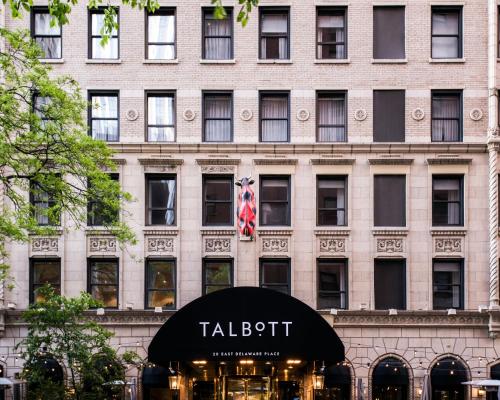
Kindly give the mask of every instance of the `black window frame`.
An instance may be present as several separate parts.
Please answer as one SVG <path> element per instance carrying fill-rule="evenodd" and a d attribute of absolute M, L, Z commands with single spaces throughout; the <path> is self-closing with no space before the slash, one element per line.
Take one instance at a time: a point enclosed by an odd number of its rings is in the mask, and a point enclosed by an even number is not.
<path fill-rule="evenodd" d="M 432 177 L 431 197 L 432 207 L 432 227 L 449 226 L 458 226 L 456 227 L 464 226 L 464 207 L 465 203 L 464 194 L 464 174 L 433 174 Z M 459 201 L 434 201 L 434 186 L 435 180 L 441 180 L 454 179 L 459 179 Z M 459 223 L 457 224 L 439 224 L 435 223 L 434 216 L 434 203 L 447 203 L 445 204 L 454 203 L 458 203 L 460 208 Z"/>
<path fill-rule="evenodd" d="M 347 91 L 343 90 L 317 90 L 316 93 L 316 143 L 348 143 L 348 98 Z M 343 97 L 344 107 L 344 124 L 342 125 L 337 124 L 333 125 L 320 124 L 320 110 L 319 103 L 321 98 L 337 98 Z M 344 141 L 324 141 L 320 140 L 319 136 L 320 128 L 331 128 L 331 127 L 335 128 L 344 127 Z"/>
<path fill-rule="evenodd" d="M 316 176 L 316 226 L 349 226 L 348 219 L 348 175 L 328 175 L 322 174 Z M 319 184 L 321 180 L 336 181 L 344 180 L 344 208 L 319 208 Z M 322 224 L 321 225 L 319 215 L 322 210 L 329 211 L 344 211 L 344 224 Z"/>
<path fill-rule="evenodd" d="M 120 259 L 116 257 L 108 257 L 104 258 L 92 257 L 87 257 L 87 291 L 92 297 L 92 288 L 95 286 L 111 286 L 116 288 L 116 306 L 110 307 L 103 305 L 103 308 L 108 309 L 118 309 L 120 305 Z M 116 284 L 92 284 L 92 264 L 95 262 L 111 262 L 115 263 L 116 271 Z"/>
<path fill-rule="evenodd" d="M 93 221 L 97 218 L 100 218 L 104 220 L 104 218 L 95 213 L 94 207 L 99 207 L 99 201 L 89 198 L 87 204 L 87 226 L 91 227 L 92 226 L 103 226 L 106 224 L 100 224 Z M 111 173 L 107 175 L 109 175 L 111 180 L 119 182 L 119 173 Z M 119 214 L 117 214 L 114 221 L 109 221 L 109 224 L 119 221 Z M 90 188 L 91 186 L 91 182 L 88 178 L 87 183 L 87 187 Z"/>
<path fill-rule="evenodd" d="M 329 309 L 327 308 L 319 308 L 319 298 L 322 293 L 326 295 L 334 295 L 338 293 L 341 297 L 344 296 L 344 307 L 330 307 L 328 308 L 345 309 L 345 310 L 349 309 L 349 260 L 346 258 L 318 258 L 316 264 L 316 276 L 317 280 L 316 287 L 316 310 Z M 320 287 L 321 282 L 320 277 L 320 264 L 331 264 L 333 263 L 338 263 L 343 265 L 345 283 L 344 281 L 345 291 L 333 291 L 321 290 Z"/>
<path fill-rule="evenodd" d="M 431 53 L 430 57 L 434 60 L 449 59 L 459 59 L 463 58 L 463 6 L 459 5 L 447 5 L 443 6 L 437 5 L 433 5 L 431 8 L 431 50 L 430 48 Z M 435 12 L 458 12 L 458 35 L 440 34 L 433 34 L 433 17 Z M 433 57 L 433 49 L 432 42 L 434 37 L 456 37 L 458 45 L 457 54 L 458 55 L 456 58 L 442 57 Z"/>
<path fill-rule="evenodd" d="M 60 33 L 59 35 L 37 35 L 35 29 L 35 18 L 36 14 L 50 14 L 49 7 L 45 6 L 34 6 L 31 8 L 30 19 L 30 30 L 31 38 L 36 42 L 36 38 L 51 38 L 58 37 L 60 40 L 61 53 L 60 57 L 54 58 L 41 57 L 42 60 L 59 60 L 63 59 L 63 27 L 59 25 Z"/>
<path fill-rule="evenodd" d="M 173 290 L 174 292 L 174 303 L 172 307 L 162 307 L 163 310 L 177 310 L 177 262 L 176 258 L 170 257 L 163 257 L 159 258 L 153 257 L 147 257 L 145 261 L 144 290 L 144 309 L 155 309 L 155 307 L 149 305 L 148 298 L 149 293 L 153 291 L 157 291 L 159 292 Z M 174 284 L 173 289 L 153 289 L 148 287 L 149 281 L 148 277 L 149 271 L 149 263 L 152 261 L 156 261 L 169 262 L 173 263 L 173 280 Z"/>
<path fill-rule="evenodd" d="M 435 295 L 436 291 L 434 287 L 435 285 L 435 264 L 444 263 L 459 263 L 460 283 L 458 284 L 449 284 L 452 288 L 456 286 L 459 286 L 460 289 L 459 298 L 460 307 L 455 308 L 459 310 L 464 310 L 465 290 L 465 263 L 463 258 L 454 258 L 450 259 L 442 258 L 433 258 L 432 263 L 432 310 L 444 310 L 448 309 L 446 308 L 435 307 Z"/>
<path fill-rule="evenodd" d="M 202 179 L 202 226 L 233 226 L 234 224 L 234 175 L 222 174 L 224 175 L 214 174 L 203 174 Z M 227 180 L 229 184 L 230 188 L 230 201 L 217 200 L 208 202 L 206 199 L 206 187 L 207 181 L 212 180 Z M 223 224 L 217 223 L 218 224 L 208 223 L 207 220 L 207 208 L 209 203 L 229 203 L 231 211 L 230 214 L 230 221 Z"/>
<path fill-rule="evenodd" d="M 52 285 L 50 286 L 59 290 L 59 293 L 61 293 L 62 276 L 62 267 L 61 258 L 57 257 L 39 258 L 31 257 L 29 260 L 29 303 L 34 305 L 35 301 L 35 291 L 39 288 L 45 285 L 44 283 L 34 283 L 34 271 L 36 263 L 51 262 L 57 262 L 59 265 L 59 281 L 58 288 Z"/>
<path fill-rule="evenodd" d="M 268 289 L 273 290 L 272 287 L 280 287 L 285 284 L 279 283 L 267 284 L 263 282 L 263 270 L 264 264 L 268 263 L 270 264 L 277 263 L 275 264 L 282 263 L 287 263 L 287 283 L 286 281 L 287 289 L 287 295 L 291 295 L 291 258 L 267 258 L 263 257 L 259 259 L 259 287 Z"/>
<path fill-rule="evenodd" d="M 228 263 L 230 266 L 230 283 L 229 288 L 235 287 L 234 286 L 234 258 L 209 258 L 207 257 L 202 259 L 202 296 L 207 294 L 207 287 L 222 287 L 216 290 L 223 290 L 224 288 L 228 288 L 226 284 L 219 284 L 207 283 L 207 264 L 214 263 L 214 264 L 219 263 Z"/>
<path fill-rule="evenodd" d="M 317 6 L 316 9 L 316 59 L 321 60 L 345 60 L 349 58 L 348 51 L 348 19 L 347 15 L 348 11 L 348 6 Z M 319 36 L 319 19 L 321 12 L 343 13 L 342 18 L 343 16 L 344 25 L 343 29 L 344 33 L 344 42 L 320 42 L 318 38 Z M 329 57 L 327 58 L 320 56 L 322 54 L 320 48 L 325 45 L 344 45 L 344 57 L 340 58 L 335 58 Z"/>
<path fill-rule="evenodd" d="M 178 179 L 177 174 L 147 173 L 145 176 L 145 225 L 148 226 L 169 226 L 173 227 L 178 226 L 178 217 L 177 213 L 178 201 L 178 186 L 179 182 Z M 173 213 L 174 211 L 174 222 L 172 225 L 162 224 L 153 224 L 149 221 L 151 221 L 150 213 L 153 209 L 149 205 L 150 194 L 149 191 L 149 182 L 152 180 L 168 180 L 175 179 L 175 195 Z M 165 212 L 169 210 L 168 208 L 165 208 Z"/>
<path fill-rule="evenodd" d="M 88 90 L 88 101 L 89 103 L 87 111 L 87 119 L 89 132 L 89 136 L 95 139 L 93 136 L 92 126 L 92 122 L 95 120 L 117 121 L 117 140 L 105 140 L 106 143 L 115 143 L 120 142 L 120 90 Z M 93 96 L 98 97 L 117 97 L 117 114 L 116 118 L 103 118 L 99 117 L 95 119 L 92 114 L 93 110 L 92 103 Z"/>
<path fill-rule="evenodd" d="M 431 93 L 431 142 L 436 143 L 452 143 L 463 142 L 463 113 L 463 90 L 432 90 Z M 435 110 L 434 112 L 433 102 L 435 97 L 448 96 L 452 95 L 458 97 L 459 111 L 459 118 L 438 118 L 434 116 Z M 434 136 L 432 131 L 433 121 L 435 120 L 439 121 L 454 120 L 458 120 L 459 132 L 459 136 L 457 140 L 448 141 L 442 140 L 434 140 Z"/>
<path fill-rule="evenodd" d="M 35 179 L 29 179 L 29 200 L 30 204 L 33 208 L 32 209 L 33 213 L 32 216 L 36 221 L 37 217 L 36 211 L 37 209 L 37 204 L 45 203 L 45 201 L 41 201 L 35 200 L 35 198 L 33 190 L 34 186 L 39 186 Z M 37 222 L 37 226 L 45 226 L 54 227 L 61 226 L 61 216 L 60 212 L 56 221 L 50 220 L 49 216 L 47 216 L 48 220 L 48 224 L 41 224 Z M 48 195 L 48 199 L 46 203 L 48 204 L 48 208 L 53 207 L 56 203 L 52 194 L 45 191 L 40 188 L 40 190 L 44 192 Z"/>
<path fill-rule="evenodd" d="M 373 281 L 374 299 L 374 310 L 388 310 L 385 308 L 377 308 L 377 298 L 376 294 L 377 282 L 375 278 L 377 266 L 377 263 L 391 263 L 400 262 L 402 263 L 401 267 L 403 272 L 402 277 L 403 281 L 401 287 L 402 292 L 401 295 L 402 308 L 396 307 L 390 307 L 399 310 L 408 310 L 408 295 L 407 291 L 408 271 L 408 264 L 406 258 L 375 258 L 373 264 L 373 269 L 374 277 Z M 391 283 L 387 282 L 387 288 L 392 287 Z M 380 268 L 384 268 L 383 266 Z"/>
<path fill-rule="evenodd" d="M 97 14 L 104 14 L 107 7 L 100 7 L 93 9 L 88 9 L 88 13 L 87 17 L 88 21 L 88 59 L 93 60 L 120 60 L 120 14 L 118 6 L 112 6 L 116 12 L 116 16 L 118 27 L 116 31 L 116 35 L 110 35 L 109 38 L 117 39 L 117 58 L 93 58 L 93 39 L 102 38 L 101 34 L 97 35 L 93 35 L 92 30 L 92 15 Z"/>
<path fill-rule="evenodd" d="M 258 48 L 259 60 L 290 60 L 290 51 L 291 45 L 290 40 L 291 36 L 290 31 L 290 6 L 259 6 L 259 23 L 258 27 L 259 31 L 259 37 Z M 286 13 L 287 17 L 287 30 L 286 35 L 278 34 L 267 34 L 263 35 L 262 28 L 262 14 L 279 14 L 281 13 Z M 264 58 L 262 52 L 262 40 L 267 37 L 274 38 L 286 38 L 287 42 L 287 47 L 286 58 Z"/>
<path fill-rule="evenodd" d="M 224 6 L 226 13 L 226 18 L 230 20 L 230 25 L 231 29 L 230 32 L 230 36 L 224 35 L 213 36 L 211 35 L 206 35 L 205 30 L 205 23 L 207 19 L 211 19 L 216 20 L 213 16 L 215 8 L 213 7 L 202 7 L 202 16 L 201 20 L 202 24 L 201 31 L 202 29 L 202 42 L 201 44 L 202 52 L 201 56 L 202 60 L 206 60 L 210 61 L 215 60 L 234 60 L 234 26 L 233 7 L 229 6 Z M 206 58 L 206 39 L 216 39 L 219 38 L 229 38 L 231 42 L 230 58 L 226 59 L 220 59 Z M 213 18 L 207 18 L 211 14 Z"/>
<path fill-rule="evenodd" d="M 287 203 L 287 220 L 285 224 L 273 225 L 275 224 L 265 224 L 262 222 L 263 214 L 261 211 L 259 214 L 259 226 L 291 226 L 291 175 L 259 175 L 259 209 L 262 210 L 262 205 L 265 203 Z M 275 180 L 287 180 L 287 201 L 265 201 L 262 194 L 263 192 L 263 181 L 268 179 Z"/>
<path fill-rule="evenodd" d="M 177 20 L 176 7 L 163 7 L 163 6 L 152 12 L 151 12 L 146 9 L 145 12 L 145 60 L 158 60 L 159 62 L 163 61 L 168 60 L 172 61 L 177 59 Z M 163 15 L 169 16 L 173 14 L 174 20 L 174 42 L 149 42 L 149 16 L 161 16 Z M 149 58 L 149 45 L 166 46 L 173 46 L 174 50 L 174 55 L 173 59 L 153 59 Z"/>
<path fill-rule="evenodd" d="M 144 102 L 145 109 L 145 119 L 144 117 L 145 125 L 145 141 L 149 143 L 177 143 L 177 94 L 175 90 L 145 90 L 145 104 Z M 155 125 L 149 123 L 149 97 L 171 97 L 173 100 L 173 108 L 172 112 L 173 118 L 173 125 Z M 173 128 L 174 134 L 173 141 L 156 141 L 150 140 L 149 135 L 149 127 L 154 128 Z"/>
<path fill-rule="evenodd" d="M 234 96 L 233 91 L 222 91 L 203 90 L 202 93 L 202 142 L 207 143 L 232 143 L 234 140 Z M 207 118 L 206 114 L 206 102 L 205 102 L 208 97 L 219 97 L 229 97 L 230 103 L 230 110 L 231 114 L 230 118 Z M 229 120 L 230 124 L 231 136 L 229 141 L 223 141 L 207 140 L 206 135 L 206 120 Z"/>
<path fill-rule="evenodd" d="M 290 135 L 291 127 L 291 121 L 290 114 L 291 112 L 290 91 L 259 91 L 259 143 L 291 143 L 291 133 Z M 262 118 L 262 103 L 263 97 L 267 96 L 274 97 L 286 97 L 287 101 L 287 118 Z M 269 120 L 287 121 L 287 141 L 279 141 L 279 142 L 267 140 L 263 140 L 263 128 L 263 121 L 271 121 Z"/>

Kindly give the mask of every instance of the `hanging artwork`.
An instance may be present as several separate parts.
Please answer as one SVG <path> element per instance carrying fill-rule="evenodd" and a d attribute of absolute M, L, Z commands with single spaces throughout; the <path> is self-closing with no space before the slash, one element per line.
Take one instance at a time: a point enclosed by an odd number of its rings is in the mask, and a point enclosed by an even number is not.
<path fill-rule="evenodd" d="M 244 177 L 234 183 L 241 188 L 238 197 L 238 203 L 237 214 L 239 231 L 242 236 L 253 238 L 256 220 L 256 209 L 255 196 L 251 186 L 255 181 L 250 177 Z"/>

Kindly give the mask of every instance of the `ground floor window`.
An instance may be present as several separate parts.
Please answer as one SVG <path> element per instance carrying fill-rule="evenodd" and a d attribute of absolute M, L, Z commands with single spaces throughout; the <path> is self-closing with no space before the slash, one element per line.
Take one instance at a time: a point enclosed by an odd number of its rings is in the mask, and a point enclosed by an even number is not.
<path fill-rule="evenodd" d="M 394 357 L 387 357 L 378 362 L 373 371 L 372 380 L 372 386 L 373 400 L 408 400 L 410 391 L 409 384 L 409 376 L 406 364 L 401 360 Z"/>
<path fill-rule="evenodd" d="M 344 361 L 327 367 L 324 373 L 325 377 L 324 382 L 324 388 L 320 390 L 315 390 L 315 400 L 351 400 L 351 391 L 352 381 L 350 368 Z"/>
<path fill-rule="evenodd" d="M 432 400 L 464 400 L 466 397 L 466 387 L 461 383 L 469 380 L 467 370 L 464 364 L 459 360 L 453 357 L 446 357 L 436 362 L 431 371 Z"/>

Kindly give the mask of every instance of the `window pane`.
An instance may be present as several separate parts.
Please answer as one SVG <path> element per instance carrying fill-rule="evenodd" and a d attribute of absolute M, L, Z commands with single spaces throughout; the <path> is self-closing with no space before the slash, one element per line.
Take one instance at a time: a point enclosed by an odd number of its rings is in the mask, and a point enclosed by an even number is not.
<path fill-rule="evenodd" d="M 337 262 L 320 262 L 318 265 L 318 309 L 331 308 L 346 308 L 345 299 L 346 286 L 347 282 L 346 275 L 346 266 L 344 262 Z"/>
<path fill-rule="evenodd" d="M 376 175 L 374 178 L 374 226 L 406 226 L 406 199 L 406 177 L 403 175 Z"/>
<path fill-rule="evenodd" d="M 148 127 L 148 141 L 153 142 L 175 142 L 175 131 L 174 127 Z"/>
<path fill-rule="evenodd" d="M 174 125 L 174 100 L 173 96 L 148 96 L 148 125 Z"/>
<path fill-rule="evenodd" d="M 209 285 L 222 285 L 231 286 L 231 263 L 227 262 L 216 262 L 218 263 L 210 262 L 211 263 L 206 262 L 205 267 L 205 283 Z"/>
<path fill-rule="evenodd" d="M 432 110 L 433 118 L 460 118 L 460 100 L 459 96 L 455 95 L 434 95 L 432 101 Z"/>
<path fill-rule="evenodd" d="M 442 12 L 433 11 L 432 20 L 432 35 L 459 35 L 459 12 Z"/>
<path fill-rule="evenodd" d="M 263 285 L 271 285 L 275 284 L 288 285 L 288 270 L 289 270 L 287 262 L 262 262 L 262 272 L 261 281 Z"/>
<path fill-rule="evenodd" d="M 216 179 L 206 179 L 205 184 L 205 199 L 208 201 L 215 201 L 213 200 L 222 201 L 231 201 L 232 191 L 232 181 L 228 179 Z"/>
<path fill-rule="evenodd" d="M 334 95 L 320 94 L 318 97 L 318 114 L 317 118 L 318 130 L 318 141 L 323 142 L 333 142 L 344 141 L 346 140 L 345 131 L 345 99 L 344 95 Z"/>
<path fill-rule="evenodd" d="M 148 43 L 173 43 L 175 40 L 175 19 L 174 15 L 148 15 Z"/>
<path fill-rule="evenodd" d="M 174 45 L 149 45 L 148 48 L 148 58 L 151 59 L 174 59 L 175 57 L 175 49 Z"/>
<path fill-rule="evenodd" d="M 176 183 L 175 179 L 149 179 L 148 188 L 148 195 L 149 199 L 148 203 L 149 211 L 149 224 L 170 225 L 174 225 L 175 221 L 175 207 L 176 187 Z"/>
<path fill-rule="evenodd" d="M 166 180 L 150 180 L 150 206 L 154 208 L 168 208 L 167 203 L 169 196 L 169 185 L 175 184 L 175 180 L 170 180 L 164 179 Z"/>
<path fill-rule="evenodd" d="M 433 268 L 433 290 L 434 294 L 433 299 L 433 305 L 434 309 L 461 308 L 462 286 L 462 270 L 460 262 L 452 261 L 451 262 L 444 261 L 440 262 L 435 262 Z"/>
<path fill-rule="evenodd" d="M 378 6 L 373 9 L 374 20 L 373 33 L 373 58 L 378 59 L 405 59 L 405 7 L 393 6 Z"/>
<path fill-rule="evenodd" d="M 173 261 L 157 260 L 148 260 L 148 289 L 175 289 L 175 280 L 174 275 L 175 265 Z"/>
<path fill-rule="evenodd" d="M 374 273 L 375 295 L 375 308 L 378 310 L 383 309 L 383 310 L 392 308 L 399 309 L 406 309 L 405 299 L 406 285 L 406 281 L 405 264 L 404 260 L 375 260 Z"/>
<path fill-rule="evenodd" d="M 118 96 L 92 96 L 91 105 L 92 103 L 92 118 L 118 118 Z"/>
<path fill-rule="evenodd" d="M 101 30 L 103 29 L 104 25 L 104 13 L 92 13 L 91 17 L 92 21 L 92 35 L 96 36 L 102 34 Z M 116 36 L 117 34 L 117 30 L 113 28 L 112 33 L 111 31 L 111 36 Z M 116 17 L 115 15 L 114 20 L 116 23 Z"/>
<path fill-rule="evenodd" d="M 92 120 L 92 137 L 95 139 L 107 141 L 118 141 L 118 120 Z"/>
<path fill-rule="evenodd" d="M 104 45 L 101 44 L 101 37 L 97 38 L 92 38 L 92 58 L 101 59 L 118 59 L 118 38 L 109 38 L 108 42 Z"/>
<path fill-rule="evenodd" d="M 62 54 L 61 43 L 61 37 L 38 37 L 34 39 L 41 48 L 42 52 L 42 58 L 50 59 L 55 58 L 61 58 Z"/>
<path fill-rule="evenodd" d="M 346 58 L 345 45 L 324 44 L 320 44 L 319 46 L 318 44 L 318 58 L 321 59 L 341 59 Z"/>
<path fill-rule="evenodd" d="M 261 39 L 261 55 L 263 59 L 288 59 L 288 38 L 284 37 L 265 37 Z"/>
<path fill-rule="evenodd" d="M 51 24 L 52 16 L 48 13 L 35 13 L 35 35 L 42 35 L 57 36 L 61 34 L 61 29 L 55 18 L 54 19 L 55 24 L 52 27 Z"/>
<path fill-rule="evenodd" d="M 231 118 L 231 96 L 222 96 L 224 95 L 215 96 L 205 95 L 205 118 Z"/>
<path fill-rule="evenodd" d="M 38 285 L 42 285 L 47 283 L 53 285 L 60 285 L 60 279 L 61 269 L 59 261 L 37 261 L 33 263 L 33 284 Z"/>
<path fill-rule="evenodd" d="M 263 119 L 272 118 L 288 118 L 288 96 L 273 96 L 275 97 L 268 96 L 263 96 L 261 102 L 261 110 Z"/>
<path fill-rule="evenodd" d="M 318 192 L 317 196 L 318 202 L 318 225 L 345 225 L 345 179 L 340 179 L 336 180 L 332 179 L 320 178 L 318 181 Z"/>
<path fill-rule="evenodd" d="M 405 142 L 405 90 L 373 90 L 373 111 L 374 115 L 373 128 L 373 137 L 376 142 Z"/>
<path fill-rule="evenodd" d="M 262 181 L 262 191 L 261 195 L 263 201 L 268 201 L 272 200 L 277 201 L 288 201 L 288 185 L 289 183 L 287 179 L 281 179 L 263 178 Z"/>
<path fill-rule="evenodd" d="M 432 37 L 432 58 L 459 58 L 459 38 L 455 37 Z"/>
<path fill-rule="evenodd" d="M 169 308 L 175 308 L 175 290 L 163 290 L 159 291 L 155 290 L 156 291 L 148 291 L 148 307 L 152 308 L 156 307 Z"/>
<path fill-rule="evenodd" d="M 261 25 L 262 33 L 279 33 L 286 34 L 287 32 L 288 18 L 288 14 L 280 14 L 262 13 L 261 18 Z"/>
<path fill-rule="evenodd" d="M 93 286 L 91 292 L 92 297 L 97 300 L 103 303 L 104 307 L 117 307 L 118 305 L 117 290 L 117 286 Z"/>
<path fill-rule="evenodd" d="M 96 261 L 91 264 L 91 284 L 109 284 L 111 285 L 118 284 L 118 276 L 117 263 L 115 262 L 104 261 L 100 262 Z"/>

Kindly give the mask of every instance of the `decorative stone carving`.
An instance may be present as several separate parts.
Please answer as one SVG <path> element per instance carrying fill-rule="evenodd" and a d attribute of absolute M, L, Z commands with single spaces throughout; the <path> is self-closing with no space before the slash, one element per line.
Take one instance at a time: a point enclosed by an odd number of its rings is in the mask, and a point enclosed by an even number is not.
<path fill-rule="evenodd" d="M 304 122 L 302 121 L 306 121 L 309 119 L 310 115 L 309 111 L 305 109 L 299 109 L 297 112 L 297 118 L 298 120 Z"/>
<path fill-rule="evenodd" d="M 147 251 L 153 253 L 163 252 L 167 252 L 171 253 L 174 252 L 174 238 L 170 237 L 165 237 L 159 236 L 161 237 L 151 237 L 147 238 Z"/>
<path fill-rule="evenodd" d="M 36 237 L 31 239 L 31 251 L 34 252 L 58 252 L 58 238 L 50 237 Z"/>
<path fill-rule="evenodd" d="M 483 115 L 483 113 L 481 109 L 479 108 L 473 108 L 470 112 L 469 117 L 474 121 L 478 121 L 482 119 Z"/>
<path fill-rule="evenodd" d="M 135 109 L 130 109 L 126 111 L 126 119 L 129 121 L 133 121 L 137 120 L 138 116 L 139 116 L 139 112 Z"/>
<path fill-rule="evenodd" d="M 255 165 L 295 165 L 298 163 L 298 159 L 275 158 L 274 158 L 267 158 L 263 159 L 255 159 L 253 160 Z"/>
<path fill-rule="evenodd" d="M 367 111 L 364 109 L 356 109 L 354 115 L 354 119 L 358 121 L 364 121 L 367 117 Z"/>
<path fill-rule="evenodd" d="M 115 237 L 111 236 L 90 236 L 89 239 L 89 251 L 92 252 L 112 252 L 110 253 L 116 252 L 117 248 L 117 242 Z"/>
<path fill-rule="evenodd" d="M 344 253 L 346 250 L 346 239 L 344 238 L 320 238 L 319 249 L 320 253 Z"/>
<path fill-rule="evenodd" d="M 230 253 L 231 251 L 231 239 L 229 238 L 206 238 L 205 241 L 205 252 L 208 253 Z"/>
<path fill-rule="evenodd" d="M 287 238 L 263 238 L 262 241 L 262 252 L 268 253 L 285 252 L 285 253 L 289 251 L 288 249 L 289 247 L 289 243 Z"/>
<path fill-rule="evenodd" d="M 462 253 L 462 238 L 435 238 L 434 243 L 434 251 L 437 253 L 443 253 L 447 254 L 452 253 Z"/>
<path fill-rule="evenodd" d="M 226 165 L 205 165 L 201 167 L 201 172 L 204 173 L 234 173 L 234 166 Z"/>
<path fill-rule="evenodd" d="M 404 250 L 404 242 L 402 238 L 376 238 L 376 248 L 378 253 L 402 253 Z"/>
<path fill-rule="evenodd" d="M 420 121 L 424 119 L 425 117 L 425 113 L 423 109 L 421 108 L 415 108 L 411 113 L 412 118 L 417 121 Z"/>
<path fill-rule="evenodd" d="M 188 108 L 183 111 L 183 116 L 184 120 L 189 121 L 190 121 L 194 120 L 196 116 L 196 112 L 193 110 L 189 108 Z"/>
<path fill-rule="evenodd" d="M 252 111 L 249 109 L 243 109 L 242 111 L 241 109 L 240 118 L 244 121 L 248 121 L 252 119 L 253 115 Z"/>

